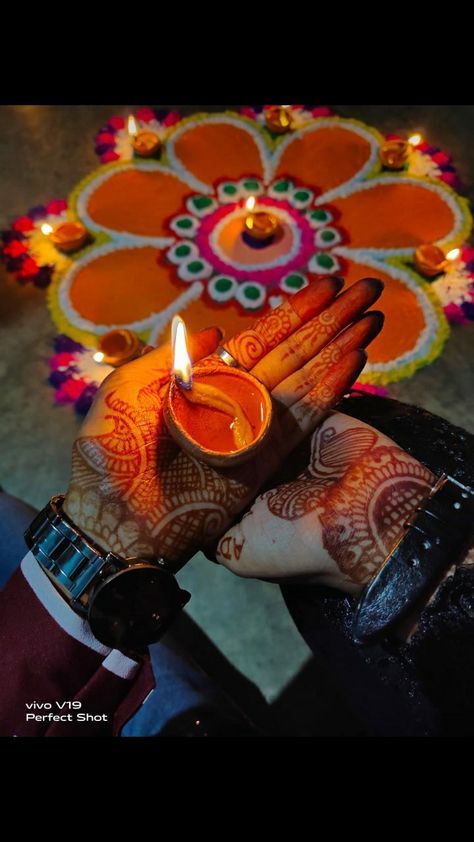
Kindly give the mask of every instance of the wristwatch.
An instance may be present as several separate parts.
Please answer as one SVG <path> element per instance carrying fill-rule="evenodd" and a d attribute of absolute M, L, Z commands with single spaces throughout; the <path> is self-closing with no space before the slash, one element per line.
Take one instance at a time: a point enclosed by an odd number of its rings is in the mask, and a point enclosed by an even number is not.
<path fill-rule="evenodd" d="M 167 570 L 165 559 L 122 558 L 95 545 L 82 534 L 62 510 L 64 495 L 54 497 L 35 518 L 25 533 L 26 543 L 41 567 L 75 612 L 87 620 L 96 639 L 108 646 L 124 651 L 140 653 L 163 635 L 181 609 L 190 600 L 190 594 L 179 587 L 175 577 Z"/>

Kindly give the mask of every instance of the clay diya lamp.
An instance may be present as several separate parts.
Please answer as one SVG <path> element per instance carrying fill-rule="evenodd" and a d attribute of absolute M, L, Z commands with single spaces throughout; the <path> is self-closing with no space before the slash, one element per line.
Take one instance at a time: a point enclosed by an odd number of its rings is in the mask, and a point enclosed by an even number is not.
<path fill-rule="evenodd" d="M 264 115 L 267 128 L 274 134 L 283 134 L 292 130 L 292 121 L 290 112 L 288 106 L 273 105 L 266 108 L 264 112 Z"/>
<path fill-rule="evenodd" d="M 127 329 L 114 329 L 100 336 L 98 344 L 98 349 L 94 357 L 98 361 L 103 362 L 115 367 L 118 367 L 140 356 L 144 346 L 143 342 L 135 332 Z"/>
<path fill-rule="evenodd" d="M 252 196 L 247 199 L 245 205 L 247 213 L 244 220 L 244 229 L 243 236 L 246 243 L 255 247 L 261 247 L 272 242 L 279 230 L 279 222 L 276 216 L 266 211 L 254 211 L 256 199 Z"/>
<path fill-rule="evenodd" d="M 435 277 L 445 270 L 447 263 L 446 256 L 442 249 L 435 245 L 431 244 L 424 244 L 417 247 L 414 259 L 415 267 L 420 273 L 426 277 Z"/>
<path fill-rule="evenodd" d="M 391 170 L 399 170 L 403 168 L 408 158 L 411 149 L 410 145 L 407 141 L 400 139 L 386 141 L 380 149 L 380 158 L 384 167 Z"/>
<path fill-rule="evenodd" d="M 46 235 L 57 249 L 66 253 L 71 253 L 80 249 L 84 244 L 88 238 L 88 232 L 85 226 L 79 221 L 65 221 L 54 227 L 45 222 L 41 227 L 42 233 Z"/>
<path fill-rule="evenodd" d="M 220 468 L 233 467 L 249 460 L 257 453 L 266 439 L 270 429 L 272 417 L 272 403 L 268 391 L 255 377 L 238 368 L 231 367 L 220 361 L 208 360 L 204 366 L 198 366 L 193 370 L 186 350 L 184 322 L 178 317 L 174 324 L 173 353 L 173 373 L 169 386 L 164 415 L 166 424 L 171 435 L 181 448 L 202 462 Z"/>
<path fill-rule="evenodd" d="M 131 144 L 136 154 L 140 157 L 146 158 L 156 156 L 160 149 L 161 145 L 161 141 L 157 134 L 149 130 L 138 130 L 136 124 L 134 117 L 130 116 L 128 120 L 128 128 Z"/>

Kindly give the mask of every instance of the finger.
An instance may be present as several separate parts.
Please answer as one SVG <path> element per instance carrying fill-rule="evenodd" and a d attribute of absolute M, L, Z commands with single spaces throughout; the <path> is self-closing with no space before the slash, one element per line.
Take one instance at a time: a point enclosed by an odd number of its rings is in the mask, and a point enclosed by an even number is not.
<path fill-rule="evenodd" d="M 362 371 L 367 361 L 367 353 L 361 349 L 348 352 L 336 365 L 335 364 L 306 395 L 291 406 L 280 418 L 280 427 L 282 434 L 280 453 L 280 457 L 286 455 L 319 425 L 329 410 L 334 407 L 350 388 Z"/>
<path fill-rule="evenodd" d="M 384 320 L 384 314 L 379 311 L 373 311 L 364 315 L 357 321 L 342 332 L 328 345 L 305 365 L 284 380 L 273 389 L 272 396 L 279 405 L 289 407 L 298 400 L 305 396 L 324 376 L 329 369 L 341 360 L 344 355 L 359 348 L 365 348 L 379 333 L 383 326 Z"/>
<path fill-rule="evenodd" d="M 331 303 L 342 288 L 344 282 L 341 278 L 329 277 L 314 281 L 302 290 L 289 298 L 279 307 L 257 320 L 252 327 L 230 338 L 224 346 L 243 367 L 248 370 L 280 342 L 289 336 L 298 328 L 310 319 L 322 312 Z"/>
<path fill-rule="evenodd" d="M 383 289 L 383 284 L 379 279 L 366 278 L 357 282 L 339 296 L 329 307 L 301 327 L 288 338 L 272 350 L 251 369 L 251 373 L 259 379 L 267 388 L 272 389 L 297 370 L 317 354 L 342 330 L 358 317 L 377 300 Z"/>

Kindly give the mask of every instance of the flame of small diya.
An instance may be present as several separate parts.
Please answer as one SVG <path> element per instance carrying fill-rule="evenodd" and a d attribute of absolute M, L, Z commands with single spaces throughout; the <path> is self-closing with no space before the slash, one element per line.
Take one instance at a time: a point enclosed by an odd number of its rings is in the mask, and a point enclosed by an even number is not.
<path fill-rule="evenodd" d="M 137 125 L 135 119 L 133 115 L 128 116 L 128 132 L 130 136 L 135 136 L 137 133 Z"/>
<path fill-rule="evenodd" d="M 41 225 L 41 230 L 44 235 L 47 236 L 51 234 L 53 230 L 53 228 L 50 224 L 46 223 L 45 223 Z"/>
<path fill-rule="evenodd" d="M 451 262 L 457 260 L 460 255 L 461 251 L 460 248 L 455 248 L 451 250 L 446 254 L 446 259 Z"/>

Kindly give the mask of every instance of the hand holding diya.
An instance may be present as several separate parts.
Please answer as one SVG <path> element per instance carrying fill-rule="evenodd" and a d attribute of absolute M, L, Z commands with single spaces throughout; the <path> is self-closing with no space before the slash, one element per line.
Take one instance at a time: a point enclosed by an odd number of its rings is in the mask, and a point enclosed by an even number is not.
<path fill-rule="evenodd" d="M 193 370 L 186 345 L 186 335 L 184 323 L 179 317 L 174 317 L 172 326 L 173 374 L 165 407 L 165 418 L 169 431 L 178 444 L 191 455 L 213 466 L 222 467 L 240 464 L 250 458 L 265 440 L 270 429 L 272 416 L 272 403 L 267 390 L 256 378 L 239 368 L 227 366 L 218 359 L 211 358 Z"/>
<path fill-rule="evenodd" d="M 125 557 L 163 556 L 170 570 L 177 571 L 195 552 L 221 536 L 259 492 L 264 482 L 281 466 L 295 447 L 314 430 L 356 380 L 366 360 L 362 349 L 377 335 L 382 325 L 381 313 L 363 313 L 379 297 L 383 284 L 370 278 L 357 282 L 341 295 L 342 280 L 332 276 L 313 282 L 225 343 L 225 350 L 214 356 L 223 334 L 213 327 L 188 336 L 189 355 L 195 364 L 192 383 L 213 386 L 211 405 L 206 404 L 210 393 L 202 394 L 204 405 L 186 400 L 186 391 L 171 376 L 174 361 L 168 344 L 149 352 L 105 379 L 95 397 L 93 409 L 86 417 L 74 446 L 72 476 L 65 503 L 65 513 L 99 546 Z M 243 464 L 233 463 L 229 456 L 245 456 Z M 206 464 L 207 456 L 217 457 L 217 465 Z M 116 531 L 109 525 L 118 523 L 127 526 Z M 208 418 L 216 424 L 212 438 Z M 231 368 L 232 357 L 241 368 Z"/>

